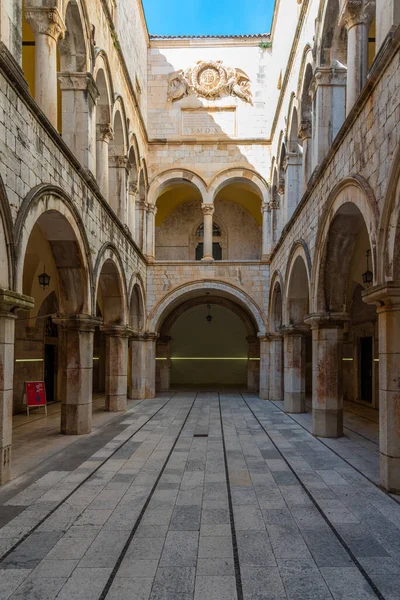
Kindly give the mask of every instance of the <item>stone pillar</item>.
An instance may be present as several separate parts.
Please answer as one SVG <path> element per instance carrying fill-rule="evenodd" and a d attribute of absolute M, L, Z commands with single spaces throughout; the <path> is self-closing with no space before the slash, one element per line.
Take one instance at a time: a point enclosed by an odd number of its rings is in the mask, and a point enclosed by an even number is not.
<path fill-rule="evenodd" d="M 73 315 L 53 319 L 60 328 L 59 360 L 61 379 L 60 385 L 61 405 L 61 434 L 77 435 L 90 433 L 92 425 L 92 396 L 93 364 L 93 341 L 95 326 L 99 324 L 98 320 L 86 315 Z"/>
<path fill-rule="evenodd" d="M 268 390 L 269 380 L 269 340 L 268 336 L 263 336 L 259 335 L 260 345 L 260 371 L 259 392 L 259 396 L 261 400 L 268 400 L 269 398 Z"/>
<path fill-rule="evenodd" d="M 346 104 L 346 115 L 350 112 L 366 82 L 368 71 L 368 38 L 369 28 L 375 13 L 375 0 L 345 0 L 341 15 L 341 23 L 345 25 L 348 34 L 347 47 L 347 81 Z"/>
<path fill-rule="evenodd" d="M 158 383 L 158 389 L 161 391 L 168 391 L 170 388 L 170 374 L 171 364 L 169 352 L 169 343 L 172 338 L 168 336 L 164 336 L 158 340 L 156 344 L 156 353 L 157 357 L 156 364 L 156 379 Z"/>
<path fill-rule="evenodd" d="M 283 167 L 285 172 L 285 207 L 284 222 L 287 223 L 292 216 L 301 198 L 301 155 L 297 153 L 288 153 L 285 158 Z"/>
<path fill-rule="evenodd" d="M 302 142 L 303 148 L 302 165 L 301 188 L 301 195 L 303 195 L 307 188 L 309 180 L 311 176 L 312 162 L 312 134 L 311 121 L 307 120 L 302 120 L 300 124 L 298 135 Z"/>
<path fill-rule="evenodd" d="M 313 101 L 313 140 L 312 147 L 313 151 L 312 168 L 312 172 L 321 163 L 327 154 L 335 138 L 345 119 L 346 91 L 346 67 L 335 66 L 337 67 L 320 67 L 316 69 L 311 86 L 311 93 Z"/>
<path fill-rule="evenodd" d="M 106 395 L 106 410 L 110 412 L 118 412 L 126 410 L 127 404 L 127 384 L 128 339 L 129 333 L 128 328 L 121 326 L 110 326 L 104 325 L 102 330 L 106 336 L 106 373 L 105 377 Z"/>
<path fill-rule="evenodd" d="M 212 204 L 202 203 L 202 209 L 204 221 L 204 237 L 203 256 L 202 260 L 207 261 L 213 261 L 213 221 L 214 205 Z"/>
<path fill-rule="evenodd" d="M 145 233 L 145 227 L 146 203 L 145 201 L 136 199 L 135 206 L 135 240 L 139 248 L 143 251 L 145 250 L 145 242 L 146 238 Z"/>
<path fill-rule="evenodd" d="M 269 347 L 269 355 L 268 384 L 268 399 L 276 401 L 282 401 L 284 397 L 284 385 L 283 351 L 283 336 L 279 333 L 268 333 Z"/>
<path fill-rule="evenodd" d="M 156 361 L 156 346 L 157 334 L 146 333 L 144 334 L 136 334 L 131 336 L 131 379 L 129 389 L 130 398 L 135 399 L 147 399 L 155 397 Z"/>
<path fill-rule="evenodd" d="M 254 392 L 259 392 L 260 376 L 260 360 L 258 360 L 260 357 L 260 342 L 256 336 L 247 336 L 248 348 L 248 359 L 247 382 L 247 390 Z"/>
<path fill-rule="evenodd" d="M 25 10 L 25 17 L 33 31 L 35 39 L 35 97 L 36 101 L 54 127 L 57 127 L 58 114 L 57 99 L 57 40 L 65 34 L 65 26 L 57 8 L 36 7 L 36 8 L 27 7 Z"/>
<path fill-rule="evenodd" d="M 100 190 L 105 199 L 108 200 L 109 194 L 109 143 L 113 138 L 113 130 L 110 124 L 97 124 L 96 129 L 96 178 Z"/>
<path fill-rule="evenodd" d="M 34 305 L 33 298 L 27 297 L 8 290 L 0 289 L 0 485 L 4 483 L 10 479 L 11 471 L 12 416 L 13 412 L 13 386 L 14 364 L 14 340 L 15 322 L 16 318 L 15 309 L 21 309 L 28 310 L 32 309 Z"/>
<path fill-rule="evenodd" d="M 376 0 L 376 49 L 378 51 L 392 27 L 397 27 L 400 23 L 400 4 L 398 0 Z"/>
<path fill-rule="evenodd" d="M 270 203 L 271 211 L 271 226 L 272 234 L 271 232 L 272 241 L 272 245 L 276 244 L 279 238 L 281 230 L 281 220 L 280 216 L 281 210 L 281 203 L 279 194 L 276 192 L 272 202 Z"/>
<path fill-rule="evenodd" d="M 147 229 L 146 242 L 146 255 L 149 262 L 154 262 L 155 258 L 155 218 L 157 211 L 156 205 L 151 204 L 146 204 L 146 225 Z"/>
<path fill-rule="evenodd" d="M 301 326 L 289 326 L 283 330 L 284 340 L 284 411 L 290 413 L 301 413 L 305 412 L 305 369 L 306 365 L 305 348 L 305 328 Z"/>
<path fill-rule="evenodd" d="M 380 456 L 380 477 L 382 487 L 392 493 L 400 493 L 400 334 L 400 281 L 395 281 L 370 288 L 363 293 L 364 302 L 377 305 L 379 340 L 379 411 L 380 427 L 379 434 Z"/>
<path fill-rule="evenodd" d="M 108 194 L 109 203 L 120 220 L 124 225 L 127 224 L 127 194 L 128 160 L 127 156 L 109 156 L 109 196 Z"/>
<path fill-rule="evenodd" d="M 265 202 L 261 204 L 262 216 L 262 251 L 261 260 L 269 260 L 271 252 L 272 242 L 272 228 L 271 211 L 271 207 L 270 203 Z"/>
<path fill-rule="evenodd" d="M 130 232 L 136 242 L 135 235 L 135 223 L 136 219 L 135 208 L 137 189 L 137 185 L 134 183 L 128 183 L 128 221 L 127 225 Z"/>
<path fill-rule="evenodd" d="M 348 317 L 343 313 L 311 314 L 306 320 L 312 327 L 312 362 L 313 366 L 312 383 L 312 404 L 313 434 L 317 436 L 337 438 L 343 435 L 343 391 L 342 387 L 343 369 L 343 326 Z"/>
<path fill-rule="evenodd" d="M 96 175 L 95 117 L 95 110 L 96 104 L 99 94 L 93 78 L 90 73 L 76 73 L 64 72 L 59 74 L 58 78 L 62 94 L 62 137 L 84 168 Z"/>

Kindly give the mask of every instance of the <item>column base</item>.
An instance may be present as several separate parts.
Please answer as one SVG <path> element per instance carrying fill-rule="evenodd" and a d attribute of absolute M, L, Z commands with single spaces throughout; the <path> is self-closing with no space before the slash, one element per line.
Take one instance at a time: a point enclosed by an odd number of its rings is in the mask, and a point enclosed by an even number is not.
<path fill-rule="evenodd" d="M 127 407 L 127 395 L 106 395 L 106 411 L 111 412 L 121 412 L 126 411 Z"/>
<path fill-rule="evenodd" d="M 10 480 L 11 476 L 11 445 L 9 445 L 0 449 L 0 485 L 2 485 Z"/>
<path fill-rule="evenodd" d="M 207 261 L 211 262 L 215 260 L 214 259 L 212 256 L 205 256 L 200 260 L 203 261 Z"/>
<path fill-rule="evenodd" d="M 288 413 L 297 414 L 306 412 L 305 405 L 305 395 L 302 393 L 297 393 L 285 392 L 284 399 L 284 411 Z"/>
<path fill-rule="evenodd" d="M 380 456 L 380 483 L 382 488 L 391 493 L 400 494 L 400 457 L 390 457 L 386 455 L 381 453 Z"/>
<path fill-rule="evenodd" d="M 333 410 L 317 409 L 313 407 L 312 412 L 313 435 L 320 437 L 337 438 L 343 436 L 343 409 Z"/>
<path fill-rule="evenodd" d="M 65 435 L 81 435 L 90 433 L 92 426 L 92 403 L 82 404 L 77 405 L 69 404 L 61 404 L 61 433 Z"/>

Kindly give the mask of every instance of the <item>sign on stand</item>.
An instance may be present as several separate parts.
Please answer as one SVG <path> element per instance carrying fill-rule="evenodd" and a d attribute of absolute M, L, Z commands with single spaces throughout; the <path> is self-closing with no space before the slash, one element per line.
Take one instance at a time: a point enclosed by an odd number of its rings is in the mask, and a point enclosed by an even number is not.
<path fill-rule="evenodd" d="M 45 383 L 42 381 L 33 382 L 35 381 L 25 382 L 25 394 L 27 409 L 27 413 L 29 416 L 29 409 L 45 406 L 45 413 L 47 416 L 47 403 L 46 398 Z"/>

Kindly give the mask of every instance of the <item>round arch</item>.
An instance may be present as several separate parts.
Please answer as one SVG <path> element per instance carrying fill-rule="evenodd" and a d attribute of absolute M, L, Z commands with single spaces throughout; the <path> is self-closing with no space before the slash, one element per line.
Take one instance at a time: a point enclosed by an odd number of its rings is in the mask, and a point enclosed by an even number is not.
<path fill-rule="evenodd" d="M 159 197 L 167 187 L 174 184 L 185 183 L 195 188 L 200 194 L 204 202 L 206 202 L 207 196 L 207 186 L 203 179 L 198 175 L 191 171 L 184 169 L 174 169 L 172 170 L 164 171 L 156 176 L 152 181 L 149 188 L 149 203 L 154 205 Z"/>
<path fill-rule="evenodd" d="M 64 3 L 62 16 L 66 27 L 66 31 L 64 36 L 58 43 L 60 59 L 60 70 L 74 72 L 91 72 L 93 61 L 92 49 L 90 41 L 90 28 L 88 16 L 85 3 L 81 0 L 68 0 Z"/>
<path fill-rule="evenodd" d="M 99 89 L 100 95 L 100 102 L 104 102 L 104 113 L 106 113 L 101 120 L 103 123 L 111 123 L 112 108 L 113 104 L 114 92 L 113 83 L 110 66 L 106 52 L 102 49 L 96 47 L 95 54 L 95 60 L 93 78 L 98 86 L 98 79 L 100 76 L 104 83 L 103 90 Z M 106 98 L 101 97 L 106 95 Z"/>
<path fill-rule="evenodd" d="M 146 318 L 146 300 L 145 289 L 142 278 L 139 273 L 132 275 L 128 290 L 129 306 L 129 326 L 136 331 L 141 331 L 143 330 Z"/>
<path fill-rule="evenodd" d="M 259 174 L 252 170 L 244 168 L 235 168 L 223 171 L 216 175 L 211 181 L 209 187 L 209 197 L 214 201 L 218 193 L 226 186 L 239 181 L 245 181 L 249 186 L 253 188 L 260 197 L 261 201 L 265 203 L 269 202 L 270 193 L 269 192 L 269 187 L 267 183 Z"/>
<path fill-rule="evenodd" d="M 168 315 L 179 305 L 191 298 L 195 298 L 207 294 L 228 299 L 237 305 L 247 313 L 255 324 L 259 335 L 265 335 L 266 329 L 265 322 L 265 318 L 261 310 L 250 297 L 246 293 L 231 285 L 223 282 L 212 280 L 204 280 L 194 283 L 186 284 L 175 289 L 162 299 L 152 311 L 148 319 L 148 325 L 147 329 L 151 332 L 159 332 L 162 324 Z"/>
<path fill-rule="evenodd" d="M 283 278 L 280 271 L 275 271 L 271 279 L 270 287 L 269 300 L 268 321 L 269 327 L 269 331 L 275 333 L 282 327 L 283 321 L 284 288 Z"/>
<path fill-rule="evenodd" d="M 400 279 L 400 200 L 400 143 L 393 159 L 392 166 L 384 199 L 379 228 L 379 259 L 377 263 L 377 283 L 383 283 L 387 281 Z"/>
<path fill-rule="evenodd" d="M 120 293 L 121 303 L 119 314 L 116 318 L 121 324 L 125 325 L 127 321 L 127 286 L 125 274 L 122 261 L 117 249 L 112 243 L 105 243 L 99 252 L 94 269 L 94 280 L 95 284 L 93 297 L 95 303 L 97 297 L 101 276 L 104 271 L 103 269 L 106 264 L 112 264 L 113 266 L 110 270 L 110 275 L 113 280 L 111 283 L 113 288 L 118 287 Z M 93 305 L 93 313 L 96 314 L 96 307 Z"/>
<path fill-rule="evenodd" d="M 11 213 L 5 188 L 1 176 L 0 177 L 0 260 L 0 287 L 7 289 L 13 289 L 14 283 L 14 255 L 13 232 L 13 226 Z"/>
<path fill-rule="evenodd" d="M 17 292 L 23 293 L 23 276 L 25 256 L 28 242 L 34 226 L 39 219 L 44 220 L 47 215 L 52 215 L 56 218 L 56 222 L 47 226 L 47 236 L 56 242 L 76 242 L 77 246 L 76 255 L 80 257 L 84 271 L 83 280 L 79 286 L 74 291 L 78 293 L 79 306 L 76 311 L 86 314 L 90 314 L 92 305 L 93 273 L 90 248 L 86 235 L 84 225 L 78 212 L 70 198 L 59 188 L 51 185 L 42 184 L 30 191 L 22 203 L 14 228 L 15 252 L 15 288 Z M 67 279 L 65 284 L 71 286 L 72 282 Z M 65 290 L 69 295 L 72 290 Z M 64 260 L 61 255 L 59 261 Z M 84 283 L 84 289 L 80 289 Z"/>
<path fill-rule="evenodd" d="M 379 216 L 378 207 L 372 191 L 367 182 L 359 176 L 353 176 L 342 180 L 332 191 L 328 199 L 320 219 L 320 223 L 315 242 L 316 253 L 314 257 L 312 270 L 313 292 L 310 304 L 310 312 L 326 311 L 324 296 L 324 268 L 327 258 L 327 247 L 331 227 L 340 210 L 349 214 L 354 210 L 361 216 L 367 231 L 371 251 L 372 263 L 372 269 L 374 273 L 374 281 L 376 281 L 377 247 L 377 232 Z"/>
<path fill-rule="evenodd" d="M 292 247 L 287 264 L 285 276 L 285 291 L 284 293 L 285 301 L 283 305 L 283 319 L 285 325 L 294 324 L 292 325 L 303 324 L 304 318 L 309 312 L 310 307 L 311 289 L 311 260 L 307 245 L 303 240 L 298 240 Z"/>

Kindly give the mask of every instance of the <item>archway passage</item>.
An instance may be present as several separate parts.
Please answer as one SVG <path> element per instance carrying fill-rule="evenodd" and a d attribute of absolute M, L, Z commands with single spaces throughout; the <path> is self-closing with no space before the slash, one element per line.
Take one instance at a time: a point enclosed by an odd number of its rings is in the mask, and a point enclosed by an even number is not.
<path fill-rule="evenodd" d="M 156 386 L 161 391 L 185 387 L 185 388 L 216 389 L 228 387 L 245 390 L 258 391 L 259 385 L 260 348 L 255 324 L 245 310 L 230 299 L 209 294 L 203 296 L 189 299 L 178 305 L 165 319 L 161 327 L 160 334 L 157 344 L 157 353 Z"/>

